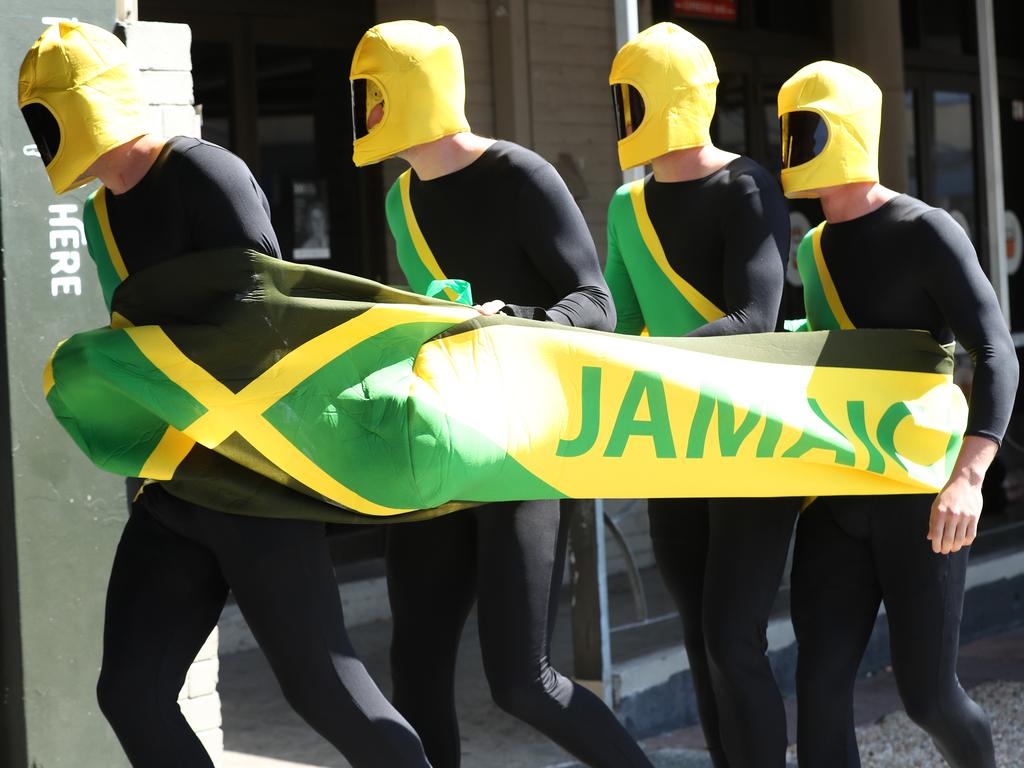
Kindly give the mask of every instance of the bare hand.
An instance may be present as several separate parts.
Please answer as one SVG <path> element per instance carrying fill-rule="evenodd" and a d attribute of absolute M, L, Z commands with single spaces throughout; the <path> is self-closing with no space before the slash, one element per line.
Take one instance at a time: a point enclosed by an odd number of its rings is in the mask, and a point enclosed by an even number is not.
<path fill-rule="evenodd" d="M 980 484 L 973 484 L 962 478 L 955 478 L 948 483 L 932 504 L 927 538 L 932 542 L 932 548 L 934 553 L 947 554 L 959 551 L 962 547 L 970 545 L 976 538 L 978 524 L 983 504 Z"/>
<path fill-rule="evenodd" d="M 501 308 L 507 304 L 502 300 L 492 300 L 480 305 L 474 305 L 474 307 L 481 315 L 489 316 L 497 314 Z"/>

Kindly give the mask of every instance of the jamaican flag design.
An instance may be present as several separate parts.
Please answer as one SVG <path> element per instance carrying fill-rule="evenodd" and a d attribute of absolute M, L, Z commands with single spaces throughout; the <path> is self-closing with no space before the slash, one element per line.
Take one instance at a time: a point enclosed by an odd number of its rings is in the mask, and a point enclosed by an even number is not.
<path fill-rule="evenodd" d="M 56 350 L 43 376 L 47 400 L 62 425 L 94 463 L 111 472 L 163 481 L 175 495 L 225 512 L 338 521 L 415 520 L 487 501 L 565 497 L 685 497 L 921 493 L 941 488 L 959 446 L 967 406 L 951 379 L 951 355 L 921 331 L 851 331 L 702 338 L 636 338 L 497 316 L 484 318 L 471 308 L 394 289 L 329 270 L 283 262 L 251 251 L 231 250 L 186 255 L 130 275 L 112 292 L 112 325 L 73 336 Z"/>

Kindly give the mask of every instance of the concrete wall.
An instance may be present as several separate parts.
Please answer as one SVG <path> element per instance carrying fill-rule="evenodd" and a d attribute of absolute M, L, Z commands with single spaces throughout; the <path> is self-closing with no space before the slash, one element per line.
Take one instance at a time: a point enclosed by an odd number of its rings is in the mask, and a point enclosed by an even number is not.
<path fill-rule="evenodd" d="M 606 245 L 607 205 L 612 193 L 621 183 L 621 173 L 617 165 L 615 128 L 607 77 L 616 50 L 614 6 L 612 2 L 593 3 L 586 0 L 534 0 L 528 4 L 534 149 L 556 165 L 580 203 L 603 263 Z"/>

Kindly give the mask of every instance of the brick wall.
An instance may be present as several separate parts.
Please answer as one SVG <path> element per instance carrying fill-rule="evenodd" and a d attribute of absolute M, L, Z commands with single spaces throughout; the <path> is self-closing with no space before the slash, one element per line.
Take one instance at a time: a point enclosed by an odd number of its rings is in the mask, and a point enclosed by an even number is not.
<path fill-rule="evenodd" d="M 137 21 L 124 24 L 126 45 L 141 73 L 146 96 L 149 100 L 153 131 L 166 136 L 183 135 L 200 136 L 201 122 L 194 107 L 191 55 L 191 30 L 187 25 Z M 206 642 L 189 671 L 184 685 L 179 695 L 179 705 L 190 726 L 194 729 L 216 762 L 223 750 L 223 734 L 221 726 L 221 707 L 217 688 L 219 667 L 218 656 L 218 633 L 216 628 Z"/>
<path fill-rule="evenodd" d="M 494 112 L 491 58 L 490 24 L 487 0 L 437 0 L 436 22 L 449 28 L 459 40 L 463 54 L 466 77 L 466 115 L 474 133 L 486 136 L 494 135 Z"/>
<path fill-rule="evenodd" d="M 621 173 L 617 164 L 615 130 L 607 77 L 615 50 L 615 20 L 613 0 L 531 0 L 528 4 L 529 40 L 534 149 L 554 164 L 568 181 L 577 172 L 582 182 L 580 205 L 594 238 L 602 263 L 605 257 L 607 206 L 612 193 L 621 183 Z"/>

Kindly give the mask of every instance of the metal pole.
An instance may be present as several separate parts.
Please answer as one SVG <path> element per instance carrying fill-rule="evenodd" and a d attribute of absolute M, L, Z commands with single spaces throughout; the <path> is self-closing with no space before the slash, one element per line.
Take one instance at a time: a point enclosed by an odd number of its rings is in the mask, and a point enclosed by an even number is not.
<path fill-rule="evenodd" d="M 619 49 L 639 32 L 639 17 L 637 0 L 615 0 L 616 42 L 616 50 Z M 643 178 L 644 174 L 644 166 L 624 171 L 622 175 L 624 184 Z"/>
<path fill-rule="evenodd" d="M 569 563 L 572 597 L 572 628 L 574 660 L 574 676 L 578 682 L 592 690 L 610 705 L 612 699 L 610 634 L 608 607 L 603 500 L 566 500 L 561 503 L 571 510 Z"/>
<path fill-rule="evenodd" d="M 986 238 L 983 245 L 988 266 L 988 273 L 1008 325 L 1010 318 L 1006 248 L 1005 211 L 998 90 L 998 83 L 994 27 L 993 0 L 977 0 L 976 5 L 981 92 L 983 165 L 986 193 Z"/>

